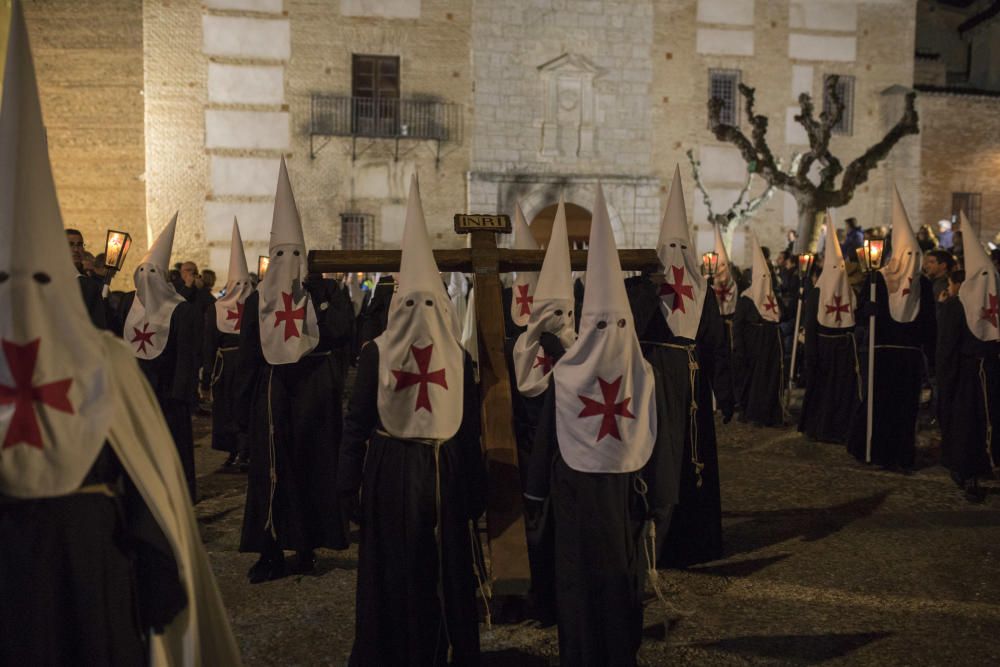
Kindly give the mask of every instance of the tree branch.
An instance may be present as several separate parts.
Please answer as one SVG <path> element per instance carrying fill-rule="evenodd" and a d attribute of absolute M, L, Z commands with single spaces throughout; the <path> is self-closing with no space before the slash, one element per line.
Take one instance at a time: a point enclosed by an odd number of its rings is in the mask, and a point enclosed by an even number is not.
<path fill-rule="evenodd" d="M 709 219 L 714 219 L 715 216 L 713 212 L 711 199 L 707 191 L 704 187 L 700 175 L 700 162 L 694 158 L 693 149 L 689 149 L 686 153 L 690 161 L 696 188 L 702 193 L 703 199 L 709 214 Z"/>

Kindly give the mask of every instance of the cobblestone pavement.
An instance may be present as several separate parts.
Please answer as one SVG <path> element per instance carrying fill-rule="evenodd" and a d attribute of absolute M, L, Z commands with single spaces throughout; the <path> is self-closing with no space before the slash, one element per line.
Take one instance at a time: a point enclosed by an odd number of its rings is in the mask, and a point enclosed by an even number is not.
<path fill-rule="evenodd" d="M 646 635 L 640 655 L 641 664 L 1000 665 L 1000 484 L 989 482 L 986 502 L 977 506 L 968 504 L 937 462 L 936 431 L 922 431 L 917 470 L 908 475 L 872 469 L 856 463 L 841 447 L 808 442 L 793 430 L 756 428 L 735 423 L 719 427 L 726 559 L 684 572 L 667 572 L 665 578 L 667 597 L 675 607 L 668 632 L 663 629 L 664 609 L 656 602 L 646 609 Z M 244 576 L 256 557 L 237 552 L 246 477 L 217 471 L 225 455 L 209 450 L 206 418 L 196 420 L 201 501 L 197 507 L 203 535 L 247 665 L 345 665 L 353 633 L 356 544 L 344 552 L 320 551 L 317 573 L 249 586 Z M 556 632 L 526 623 L 481 629 L 485 665 L 546 665 L 556 655 Z"/>

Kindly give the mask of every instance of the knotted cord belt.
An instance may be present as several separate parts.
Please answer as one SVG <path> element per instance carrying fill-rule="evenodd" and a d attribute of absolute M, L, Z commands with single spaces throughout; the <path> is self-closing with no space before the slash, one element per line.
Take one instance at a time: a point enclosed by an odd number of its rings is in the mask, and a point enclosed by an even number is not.
<path fill-rule="evenodd" d="M 696 356 L 696 344 L 685 345 L 681 344 L 663 343 L 655 342 L 648 344 L 663 348 L 676 349 L 686 352 L 688 360 L 690 399 L 689 408 L 689 429 L 691 444 L 691 462 L 695 470 L 697 488 L 701 488 L 703 483 L 702 474 L 705 465 L 701 460 L 698 439 L 697 416 L 698 407 L 697 396 L 699 366 Z"/>
<path fill-rule="evenodd" d="M 985 440 L 987 455 L 991 468 L 995 467 L 992 451 L 992 423 L 989 404 L 984 359 L 980 357 L 979 362 L 979 369 L 978 373 L 983 397 L 986 423 Z"/>
<path fill-rule="evenodd" d="M 667 612 L 672 612 L 674 616 L 688 616 L 693 613 L 689 610 L 680 609 L 668 601 L 662 589 L 662 580 L 656 565 L 656 536 L 655 521 L 650 517 L 649 504 L 647 496 L 648 486 L 644 479 L 637 474 L 633 479 L 633 489 L 641 498 L 645 509 L 643 527 L 642 545 L 647 567 L 647 575 L 656 596 Z M 663 624 L 666 628 L 666 618 Z"/>
<path fill-rule="evenodd" d="M 216 349 L 216 354 L 211 373 L 210 380 L 210 385 L 214 387 L 214 386 L 221 377 L 224 369 L 224 353 L 238 350 L 239 346 L 232 346 L 228 347 L 220 347 Z"/>
<path fill-rule="evenodd" d="M 851 342 L 854 359 L 854 367 L 859 401 L 863 400 L 862 380 L 860 370 L 860 364 L 859 355 L 857 347 L 857 341 L 852 331 L 844 334 L 829 334 L 817 333 L 818 337 L 830 339 L 844 338 L 848 338 Z"/>

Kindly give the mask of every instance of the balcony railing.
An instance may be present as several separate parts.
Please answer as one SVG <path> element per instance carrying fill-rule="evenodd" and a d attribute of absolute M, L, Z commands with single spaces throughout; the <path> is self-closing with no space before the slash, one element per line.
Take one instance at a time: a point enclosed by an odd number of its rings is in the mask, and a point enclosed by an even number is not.
<path fill-rule="evenodd" d="M 434 101 L 391 98 L 366 98 L 343 96 L 313 95 L 311 110 L 311 134 L 322 136 L 342 136 L 372 138 L 431 140 L 443 142 L 460 140 L 462 117 L 459 105 Z"/>

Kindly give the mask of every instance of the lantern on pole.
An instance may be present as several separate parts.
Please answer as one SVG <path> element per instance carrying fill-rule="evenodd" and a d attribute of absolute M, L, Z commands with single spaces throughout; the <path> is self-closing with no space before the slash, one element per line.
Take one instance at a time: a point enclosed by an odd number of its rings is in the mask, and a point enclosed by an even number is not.
<path fill-rule="evenodd" d="M 804 253 L 799 255 L 798 262 L 800 280 L 803 281 L 810 275 L 815 259 L 815 255 L 811 253 Z M 803 286 L 803 282 L 800 282 L 800 296 L 804 288 Z"/>
<path fill-rule="evenodd" d="M 711 252 L 707 252 L 702 255 L 702 268 L 703 274 L 711 280 L 717 272 L 719 255 L 713 251 Z"/>
<path fill-rule="evenodd" d="M 269 266 L 270 258 L 268 255 L 261 255 L 258 259 L 258 268 L 257 272 L 258 278 L 258 282 L 263 281 Z"/>
<path fill-rule="evenodd" d="M 875 275 L 881 265 L 884 246 L 884 240 L 880 239 L 864 240 L 864 246 L 856 249 L 859 261 L 863 270 L 868 274 L 870 301 L 872 305 L 869 324 L 868 367 L 867 391 L 866 442 L 866 463 L 871 463 L 873 423 L 873 399 L 875 348 L 875 337 L 876 315 L 875 308 L 877 289 Z"/>
<path fill-rule="evenodd" d="M 126 256 L 132 241 L 130 236 L 127 232 L 114 230 L 108 230 L 106 235 L 105 256 L 104 264 L 107 271 L 105 275 L 105 284 L 109 284 L 114 275 L 122 268 Z"/>
<path fill-rule="evenodd" d="M 793 331 L 793 344 L 791 356 L 789 375 L 789 380 L 787 384 L 788 390 L 786 393 L 786 406 L 790 404 L 791 390 L 795 375 L 798 342 L 799 336 L 798 334 L 801 320 L 801 313 L 805 290 L 805 286 L 815 260 L 815 255 L 811 253 L 802 253 L 798 259 L 798 265 L 800 282 L 797 302 L 795 323 Z"/>

